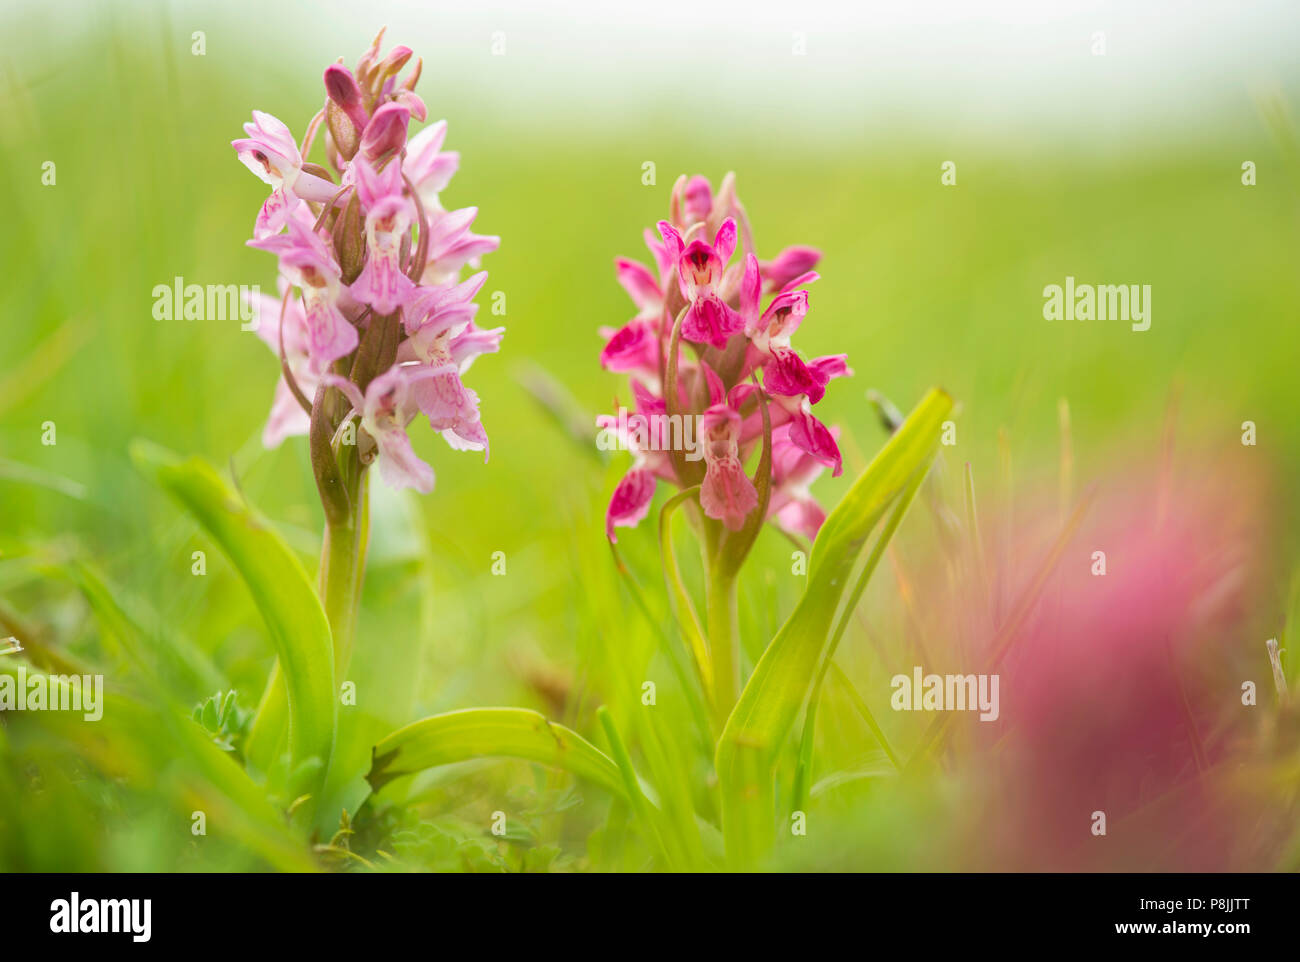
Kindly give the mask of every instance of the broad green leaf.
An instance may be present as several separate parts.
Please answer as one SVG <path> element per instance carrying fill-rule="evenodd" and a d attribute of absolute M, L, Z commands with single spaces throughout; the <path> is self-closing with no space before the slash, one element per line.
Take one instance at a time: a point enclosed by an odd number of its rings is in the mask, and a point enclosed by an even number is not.
<path fill-rule="evenodd" d="M 726 724 L 717 747 L 716 765 L 721 789 L 723 824 L 729 858 L 736 867 L 751 867 L 771 843 L 774 815 L 773 774 L 776 758 L 816 680 L 837 610 L 856 564 L 875 527 L 892 504 L 927 467 L 936 449 L 943 421 L 952 409 L 952 398 L 940 389 L 931 390 L 892 436 L 825 521 L 813 548 L 807 587 L 796 608 L 762 655 Z"/>
<path fill-rule="evenodd" d="M 311 772 L 311 784 L 291 786 L 297 791 L 317 791 L 328 767 L 333 748 L 336 714 L 333 646 L 329 624 L 302 564 L 268 523 L 253 512 L 210 466 L 195 457 L 185 460 L 151 443 L 136 441 L 130 450 L 137 467 L 181 503 L 219 544 L 245 582 L 267 626 L 277 653 L 287 699 L 291 770 Z"/>
<path fill-rule="evenodd" d="M 840 616 L 822 658 L 820 671 L 813 685 L 805 715 L 803 736 L 799 748 L 795 779 L 791 802 L 792 810 L 801 809 L 806 801 L 806 793 L 812 773 L 817 711 L 825 678 L 834 661 L 834 657 L 848 622 L 858 604 L 868 582 L 923 481 L 929 476 L 929 472 L 918 471 L 900 496 L 895 499 L 889 518 L 884 525 L 869 556 L 859 572 L 856 583 L 841 611 Z M 841 679 L 856 700 L 856 705 L 874 735 L 897 767 L 898 761 L 869 709 L 841 674 Z"/>
<path fill-rule="evenodd" d="M 618 767 L 609 757 L 569 728 L 550 722 L 538 712 L 516 708 L 474 708 L 434 715 L 393 732 L 374 747 L 371 769 L 366 778 L 375 792 L 394 779 L 430 768 L 481 757 L 512 757 L 558 768 L 598 784 L 627 801 L 626 789 Z"/>

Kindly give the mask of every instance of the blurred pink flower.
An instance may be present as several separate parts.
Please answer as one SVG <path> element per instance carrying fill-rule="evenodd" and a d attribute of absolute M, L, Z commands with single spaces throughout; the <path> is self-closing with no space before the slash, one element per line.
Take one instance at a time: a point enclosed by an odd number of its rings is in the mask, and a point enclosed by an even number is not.
<path fill-rule="evenodd" d="M 973 721 L 975 754 L 958 763 L 983 786 L 987 804 L 972 810 L 967 830 L 984 866 L 1036 870 L 1224 870 L 1240 865 L 1252 817 L 1221 790 L 1235 740 L 1252 717 L 1242 705 L 1238 651 L 1262 661 L 1262 642 L 1242 632 L 1252 621 L 1251 596 L 1267 535 L 1267 502 L 1258 477 L 1208 462 L 1165 482 L 1154 467 L 1135 458 L 1105 484 L 1001 667 L 1001 718 L 988 724 Z M 1059 523 L 1055 508 L 1037 510 L 1018 497 L 999 617 L 1033 578 Z M 969 613 L 965 630 L 977 640 L 968 658 L 987 659 L 993 629 Z M 1106 835 L 1093 835 L 1094 812 L 1105 812 Z M 1266 668 L 1257 680 L 1267 686 Z"/>

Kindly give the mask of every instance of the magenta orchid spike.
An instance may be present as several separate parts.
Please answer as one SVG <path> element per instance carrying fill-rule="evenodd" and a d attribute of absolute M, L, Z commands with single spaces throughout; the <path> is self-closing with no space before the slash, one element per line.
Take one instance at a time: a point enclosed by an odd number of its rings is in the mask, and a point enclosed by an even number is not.
<path fill-rule="evenodd" d="M 635 303 L 636 315 L 621 328 L 600 330 L 606 342 L 599 361 L 609 371 L 629 374 L 636 412 L 598 418 L 602 447 L 617 446 L 633 453 L 633 465 L 615 488 L 606 513 L 606 534 L 616 544 L 616 528 L 637 526 L 648 515 L 658 483 L 664 480 L 682 492 L 666 502 L 660 526 L 665 578 L 677 599 L 676 612 L 686 634 L 702 640 L 691 649 L 719 726 L 726 720 L 739 692 L 738 572 L 765 521 L 771 520 L 793 537 L 814 540 L 826 516 L 809 491 L 810 482 L 828 466 L 837 476 L 843 467 L 835 433 L 812 414 L 833 379 L 851 373 L 842 354 L 805 360 L 791 342 L 809 312 L 809 291 L 821 253 L 810 247 L 789 247 L 770 261 L 759 260 L 749 220 L 736 195 L 733 174 L 727 175 L 716 193 L 705 177 L 680 178 L 673 188 L 669 216 L 645 235 L 655 268 L 622 258 L 615 260 L 617 278 Z M 682 587 L 665 522 L 670 508 L 683 502 L 704 550 L 706 584 L 705 625 L 698 625 Z"/>
<path fill-rule="evenodd" d="M 813 539 L 824 516 L 806 486 L 826 466 L 838 475 L 843 468 L 835 434 L 812 414 L 831 380 L 851 373 L 842 354 L 805 361 L 790 342 L 809 311 L 809 290 L 821 252 L 806 246 L 789 247 L 767 262 L 757 258 L 746 213 L 735 196 L 734 177 L 728 174 L 717 194 L 705 177 L 681 178 L 673 189 L 670 218 L 645 235 L 656 269 L 622 257 L 615 261 L 617 277 L 636 305 L 637 315 L 620 329 L 602 328 L 606 343 L 599 360 L 606 369 L 632 375 L 638 417 L 653 422 L 653 414 L 695 417 L 703 458 L 687 459 L 681 452 L 647 451 L 633 439 L 619 438 L 635 457 L 632 469 L 615 490 L 606 516 L 610 541 L 616 540 L 614 528 L 637 525 L 646 515 L 658 479 L 685 489 L 699 484 L 699 502 L 704 515 L 734 534 L 767 501 L 764 512 L 787 530 Z M 762 443 L 767 424 L 770 476 L 751 479 L 742 468 Z M 601 418 L 600 427 L 615 430 L 617 418 Z"/>
<path fill-rule="evenodd" d="M 448 125 L 440 120 L 411 137 L 410 126 L 427 118 L 425 104 L 414 92 L 421 61 L 398 81 L 413 52 L 400 46 L 380 58 L 381 33 L 353 71 L 337 62 L 324 70 L 324 103 L 299 147 L 286 124 L 259 110 L 245 127 L 246 137 L 231 142 L 241 161 L 273 190 L 256 218 L 251 245 L 278 256 L 281 299 L 262 299 L 259 334 L 281 360 L 282 374 L 263 439 L 268 448 L 295 434 L 311 434 L 313 463 L 326 509 L 332 519 L 353 510 L 361 472 L 374 460 L 387 484 L 428 492 L 435 482 L 432 469 L 415 455 L 406 432 L 410 423 L 422 414 L 455 450 L 489 450 L 476 395 L 461 380 L 476 356 L 497 350 L 505 329 L 484 330 L 474 326 L 475 298 L 487 278 L 483 271 L 462 282 L 460 272 L 497 247 L 500 239 L 471 233 L 477 207 L 447 211 L 438 200 L 459 166 L 459 155 L 441 151 Z M 328 168 L 305 160 L 323 123 Z"/>

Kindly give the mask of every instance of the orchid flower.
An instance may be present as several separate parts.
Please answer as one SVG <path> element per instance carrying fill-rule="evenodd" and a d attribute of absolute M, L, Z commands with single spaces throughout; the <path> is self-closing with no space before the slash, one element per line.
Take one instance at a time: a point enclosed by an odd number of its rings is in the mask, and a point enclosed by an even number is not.
<path fill-rule="evenodd" d="M 305 827 L 314 822 L 337 735 L 338 721 L 330 709 L 330 678 L 345 680 L 355 639 L 368 547 L 374 475 L 388 487 L 428 494 L 435 487 L 435 468 L 416 452 L 409 429 L 425 419 L 453 450 L 489 452 L 479 395 L 465 383 L 475 358 L 498 351 L 505 329 L 476 327 L 477 298 L 488 277 L 483 270 L 463 279 L 461 270 L 498 246 L 499 240 L 470 233 L 477 207 L 446 211 L 438 200 L 458 167 L 459 156 L 441 152 L 448 125 L 440 120 L 413 136 L 412 127 L 427 122 L 428 108 L 415 91 L 422 64 L 406 46 L 381 54 L 382 30 L 352 70 L 338 62 L 324 69 L 322 104 L 297 144 L 285 124 L 258 110 L 233 147 L 241 161 L 272 189 L 262 206 L 249 245 L 276 255 L 280 298 L 257 297 L 258 336 L 272 349 L 279 375 L 262 442 L 271 449 L 292 435 L 307 434 L 306 447 L 324 516 L 318 583 L 319 610 L 294 602 L 294 612 L 310 617 L 312 648 L 298 646 L 298 668 L 285 661 L 287 683 L 271 684 L 254 727 L 266 735 L 257 769 L 268 778 L 268 791 L 295 800 L 286 817 Z M 306 671 L 320 682 L 307 698 L 295 695 L 294 671 Z M 292 747 L 280 766 L 277 744 Z M 328 621 L 328 632 L 317 631 L 317 618 Z M 314 149 L 326 165 L 310 162 Z M 315 728 L 310 740 L 295 733 Z"/>
<path fill-rule="evenodd" d="M 411 487 L 422 493 L 430 493 L 434 484 L 434 473 L 431 467 L 415 455 L 405 428 L 418 412 L 411 387 L 415 378 L 427 379 L 436 373 L 428 370 L 416 371 L 415 366 L 397 365 L 372 380 L 363 394 L 351 381 L 334 374 L 325 374 L 323 380 L 343 392 L 352 405 L 352 410 L 344 417 L 345 422 L 355 415 L 360 415 L 361 427 L 375 444 L 381 477 L 394 488 Z"/>
<path fill-rule="evenodd" d="M 250 246 L 277 253 L 283 278 L 302 291 L 308 347 L 312 369 L 318 374 L 334 361 L 351 353 L 358 345 L 358 331 L 344 316 L 339 306 L 340 294 L 340 271 L 327 242 L 312 228 L 310 216 L 301 205 L 288 219 L 288 233 L 248 242 Z"/>
<path fill-rule="evenodd" d="M 459 166 L 459 152 L 443 152 L 441 148 L 447 134 L 447 124 L 444 119 L 428 126 L 409 141 L 403 167 L 406 176 L 414 185 L 426 210 L 442 210 L 438 196 L 448 185 Z"/>
<path fill-rule="evenodd" d="M 416 286 L 403 270 L 401 260 L 403 239 L 407 237 L 414 213 L 412 202 L 405 196 L 400 164 L 388 163 L 380 173 L 364 155 L 350 168 L 355 175 L 357 193 L 366 212 L 365 229 L 367 257 L 363 270 L 351 287 L 352 295 L 382 315 L 393 314 L 410 296 Z"/>
<path fill-rule="evenodd" d="M 645 517 L 649 510 L 659 479 L 672 480 L 674 476 L 671 461 L 663 446 L 663 436 L 656 428 L 656 416 L 666 414 L 665 402 L 640 382 L 634 380 L 631 385 L 636 402 L 636 416 L 649 426 L 646 438 L 648 445 L 643 449 L 637 432 L 629 430 L 628 424 L 613 416 L 603 415 L 597 418 L 597 427 L 614 432 L 620 444 L 632 453 L 635 462 L 618 484 L 612 496 L 606 520 L 606 532 L 611 542 L 617 543 L 614 527 L 634 527 Z"/>
<path fill-rule="evenodd" d="M 638 416 L 652 419 L 649 431 L 630 432 L 626 413 L 596 419 L 601 430 L 614 430 L 633 462 L 612 493 L 606 513 L 606 535 L 613 544 L 617 527 L 635 527 L 649 514 L 660 480 L 679 490 L 659 517 L 666 579 L 677 594 L 679 617 L 692 618 L 672 552 L 666 520 L 669 505 L 690 504 L 686 514 L 704 550 L 705 623 L 687 632 L 703 642 L 692 646 L 701 682 L 708 687 L 716 721 L 724 723 L 738 697 L 737 574 L 767 519 L 792 533 L 814 540 L 825 517 L 809 490 L 811 481 L 828 466 L 838 475 L 843 467 L 835 433 L 813 414 L 833 379 L 850 373 L 843 354 L 805 360 L 791 343 L 810 311 L 809 285 L 820 253 L 809 247 L 788 248 L 771 261 L 759 260 L 749 219 L 737 196 L 733 175 L 727 174 L 716 193 L 705 177 L 679 178 L 672 191 L 668 217 L 645 235 L 654 269 L 621 257 L 615 261 L 616 276 L 635 304 L 636 314 L 620 328 L 602 327 L 601 367 L 630 376 Z"/>
<path fill-rule="evenodd" d="M 809 368 L 791 346 L 790 341 L 808 310 L 809 296 L 807 290 L 795 289 L 797 285 L 810 283 L 819 276 L 811 272 L 794 279 L 778 293 L 764 311 L 759 312 L 762 282 L 757 258 L 751 254 L 746 257 L 740 292 L 740 311 L 751 350 L 771 362 L 764 368 L 764 386 L 769 393 L 787 397 L 806 395 L 814 405 L 824 396 L 828 379 L 821 370 Z"/>
<path fill-rule="evenodd" d="M 414 454 L 406 431 L 421 414 L 454 450 L 488 451 L 490 441 L 480 415 L 480 396 L 463 382 L 475 357 L 498 351 L 504 330 L 475 327 L 476 299 L 488 276 L 481 271 L 462 281 L 462 269 L 498 247 L 499 239 L 470 232 L 478 208 L 444 209 L 439 200 L 459 166 L 459 155 L 442 151 L 448 127 L 443 119 L 412 135 L 412 126 L 427 120 L 427 107 L 414 91 L 422 63 L 401 45 L 382 55 L 381 33 L 352 70 L 338 62 L 325 69 L 323 105 L 300 147 L 282 122 L 257 110 L 234 147 L 240 160 L 273 189 L 256 222 L 250 245 L 277 255 L 282 301 L 263 300 L 260 336 L 284 362 L 263 441 L 270 448 L 293 434 L 311 434 L 313 465 L 330 523 L 355 513 L 358 478 L 372 460 L 387 484 L 427 492 L 433 487 L 434 470 Z M 320 131 L 329 168 L 305 161 Z M 357 447 L 349 449 L 342 426 L 359 416 Z M 318 439 L 329 440 L 334 465 L 321 451 Z M 339 483 L 339 474 L 351 480 L 349 490 Z"/>
<path fill-rule="evenodd" d="M 634 373 L 653 380 L 658 378 L 659 342 L 663 334 L 662 321 L 666 308 L 665 296 L 655 275 L 641 263 L 625 258 L 617 258 L 615 262 L 617 278 L 632 299 L 637 309 L 637 315 L 620 329 L 602 328 L 601 333 L 608 340 L 600 358 L 602 366 L 611 371 Z M 652 254 L 658 262 L 664 251 L 663 245 L 654 245 L 652 238 L 646 238 Z"/>
<path fill-rule="evenodd" d="M 729 530 L 738 531 L 743 526 L 746 518 L 758 505 L 758 494 L 753 483 L 745 473 L 739 455 L 738 440 L 742 417 L 727 403 L 717 403 L 707 409 L 701 418 L 701 429 L 704 434 L 706 471 L 700 490 L 700 504 L 707 516 L 721 521 Z"/>
<path fill-rule="evenodd" d="M 259 294 L 254 305 L 259 319 L 257 333 L 278 359 L 283 348 L 285 362 L 292 377 L 301 391 L 309 395 L 315 393 L 320 375 L 312 359 L 310 331 L 302 302 L 291 297 L 278 299 Z M 304 435 L 308 432 L 310 419 L 295 397 L 283 374 L 277 382 L 271 413 L 263 433 L 263 445 L 268 448 L 277 447 L 287 436 Z M 288 282 L 282 279 L 282 291 L 288 291 Z"/>
<path fill-rule="evenodd" d="M 823 466 L 837 475 L 843 470 L 835 433 L 812 413 L 834 378 L 851 374 L 842 354 L 804 361 L 791 342 L 810 310 L 808 285 L 819 278 L 812 270 L 822 255 L 812 247 L 789 247 L 766 263 L 754 251 L 748 220 L 736 196 L 731 174 L 716 193 L 705 177 L 681 178 L 673 189 L 669 217 L 645 234 L 658 273 L 628 258 L 615 259 L 616 276 L 635 304 L 637 314 L 621 328 L 601 328 L 606 342 L 599 361 L 607 370 L 631 375 L 635 389 L 653 397 L 638 397 L 637 410 L 697 418 L 704 451 L 703 471 L 663 451 L 643 451 L 632 445 L 634 464 L 613 494 L 607 513 L 607 530 L 612 541 L 615 527 L 636 525 L 647 514 L 657 478 L 685 489 L 698 483 L 703 516 L 736 533 L 759 506 L 780 525 L 813 538 L 823 516 L 806 487 Z M 772 475 L 765 481 L 752 479 L 743 468 L 763 442 L 765 424 L 772 433 Z M 800 457 L 798 474 L 780 475 L 777 439 L 787 462 Z M 682 339 L 676 357 L 670 357 L 674 326 Z M 676 383 L 678 396 L 668 403 L 667 382 Z M 751 376 L 761 376 L 762 389 L 750 383 Z M 727 266 L 741 247 L 738 263 Z"/>
<path fill-rule="evenodd" d="M 814 540 L 827 514 L 811 495 L 810 485 L 823 471 L 826 465 L 790 439 L 791 424 L 773 430 L 773 485 L 768 508 L 768 518 L 773 519 L 786 532 Z M 839 429 L 831 429 L 832 440 L 836 439 Z"/>
<path fill-rule="evenodd" d="M 718 229 L 712 244 L 696 239 L 685 245 L 681 234 L 668 221 L 661 221 L 658 226 L 669 256 L 676 262 L 681 293 L 691 303 L 682 326 L 682 336 L 688 340 L 723 348 L 732 335 L 744 327 L 743 317 L 718 294 L 716 288 L 721 284 L 726 266 L 735 250 L 737 241 L 737 226 L 734 219 L 728 218 Z"/>
<path fill-rule="evenodd" d="M 292 209 L 302 200 L 317 202 L 328 201 L 337 190 L 329 180 L 303 169 L 304 161 L 288 127 L 272 115 L 254 110 L 253 122 L 243 125 L 247 136 L 231 142 L 241 162 L 272 188 L 272 192 L 260 211 L 255 223 L 254 236 L 259 239 L 271 236 L 283 228 Z"/>

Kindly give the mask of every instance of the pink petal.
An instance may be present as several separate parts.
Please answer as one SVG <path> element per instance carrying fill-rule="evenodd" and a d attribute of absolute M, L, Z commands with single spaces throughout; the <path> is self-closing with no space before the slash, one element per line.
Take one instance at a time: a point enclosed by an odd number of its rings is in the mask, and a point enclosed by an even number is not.
<path fill-rule="evenodd" d="M 743 329 L 743 320 L 739 314 L 715 295 L 708 295 L 695 302 L 690 308 L 682 323 L 682 336 L 693 342 L 710 344 L 721 349 L 725 347 L 731 335 Z"/>
<path fill-rule="evenodd" d="M 769 510 L 769 517 L 775 516 L 778 525 L 783 529 L 792 533 L 802 535 L 813 542 L 826 518 L 826 512 L 810 497 L 803 498 L 791 498 L 775 510 Z"/>
<path fill-rule="evenodd" d="M 293 180 L 292 193 L 303 200 L 319 203 L 325 203 L 331 200 L 339 191 L 339 187 L 326 179 L 304 171 L 300 171 Z"/>
<path fill-rule="evenodd" d="M 489 457 L 489 442 L 487 434 L 481 422 L 477 420 L 469 424 L 463 424 L 454 429 L 449 429 L 441 432 L 444 439 L 455 450 L 485 451 L 485 464 Z"/>
<path fill-rule="evenodd" d="M 758 506 L 758 496 L 755 487 L 745 473 L 739 459 L 734 456 L 709 460 L 705 477 L 700 489 L 700 504 L 706 516 L 722 521 L 725 526 L 734 531 L 743 527 L 746 516 Z"/>
<path fill-rule="evenodd" d="M 448 347 L 453 363 L 457 365 L 462 375 L 469 369 L 474 359 L 485 353 L 493 353 L 498 352 L 505 328 L 501 327 L 486 330 L 477 328 L 471 323 L 468 328 L 450 341 Z"/>
<path fill-rule="evenodd" d="M 642 233 L 647 247 L 651 254 L 660 273 L 660 277 L 665 277 L 675 269 L 675 261 L 671 257 L 665 244 L 655 236 L 654 231 L 648 228 Z"/>
<path fill-rule="evenodd" d="M 277 187 L 264 203 L 255 222 L 254 239 L 262 240 L 278 234 L 288 222 L 290 210 L 301 201 L 293 194 L 288 192 L 282 187 Z"/>
<path fill-rule="evenodd" d="M 700 240 L 694 240 L 686 247 L 678 262 L 679 279 L 686 297 L 693 299 L 711 292 L 714 286 L 721 281 L 723 274 L 723 262 L 712 247 Z"/>
<path fill-rule="evenodd" d="M 644 468 L 633 468 L 620 481 L 612 495 L 607 511 L 606 528 L 607 536 L 611 542 L 618 542 L 613 529 L 618 526 L 634 527 L 647 515 L 655 492 L 656 480 L 652 472 Z"/>
<path fill-rule="evenodd" d="M 390 101 L 378 109 L 365 128 L 361 143 L 361 150 L 366 157 L 372 160 L 380 158 L 393 151 L 400 150 L 405 144 L 410 115 L 409 108 L 402 104 Z M 395 162 L 389 166 L 396 167 L 400 172 L 400 166 Z"/>
<path fill-rule="evenodd" d="M 659 288 L 658 281 L 645 266 L 639 263 L 625 258 L 617 258 L 615 262 L 618 281 L 626 290 L 639 310 L 643 312 L 656 312 L 662 309 L 663 296 Z"/>
<path fill-rule="evenodd" d="M 657 226 L 663 241 L 668 263 L 675 266 L 679 261 L 684 249 L 684 243 L 680 234 L 668 221 L 658 221 Z"/>
<path fill-rule="evenodd" d="M 477 395 L 463 385 L 456 365 L 446 364 L 426 372 L 421 372 L 421 377 L 411 385 L 412 396 L 419 410 L 428 417 L 432 428 L 437 431 L 452 430 L 479 420 Z"/>
<path fill-rule="evenodd" d="M 824 378 L 827 382 L 834 378 L 848 376 L 853 373 L 846 363 L 847 354 L 838 354 L 819 357 L 808 362 L 809 367 L 817 378 Z"/>
<path fill-rule="evenodd" d="M 433 469 L 415 455 L 410 441 L 404 429 L 395 427 L 381 432 L 375 438 L 378 448 L 378 467 L 382 479 L 393 488 L 399 489 L 409 487 L 426 494 L 433 490 L 435 479 Z"/>
<path fill-rule="evenodd" d="M 824 424 L 818 420 L 809 411 L 801 410 L 794 414 L 790 422 L 789 435 L 791 441 L 818 461 L 832 468 L 832 476 L 838 477 L 842 472 L 842 457 L 834 437 Z"/>
<path fill-rule="evenodd" d="M 390 315 L 403 305 L 415 287 L 414 283 L 403 273 L 397 261 L 397 251 L 378 253 L 372 249 L 361 273 L 350 287 L 351 293 L 360 301 L 371 306 L 379 315 Z"/>
<path fill-rule="evenodd" d="M 650 323 L 641 319 L 634 319 L 614 334 L 601 352 L 600 363 L 605 369 L 616 372 L 655 369 L 657 365 L 658 340 Z"/>
<path fill-rule="evenodd" d="M 770 363 L 764 368 L 764 387 L 770 394 L 788 397 L 806 395 L 812 405 L 817 403 L 825 396 L 826 382 L 807 366 L 793 348 L 772 346 Z"/>
<path fill-rule="evenodd" d="M 808 291 L 799 290 L 779 293 L 763 313 L 758 328 L 765 331 L 768 337 L 774 339 L 788 339 L 798 328 L 803 318 L 807 315 L 809 304 Z"/>
<path fill-rule="evenodd" d="M 713 200 L 710 182 L 701 175 L 695 175 L 687 182 L 684 193 L 684 211 L 686 219 L 690 223 L 706 220 L 712 208 Z"/>
<path fill-rule="evenodd" d="M 761 265 L 763 278 L 769 290 L 779 290 L 801 275 L 811 272 L 822 257 L 822 253 L 815 248 L 804 246 L 792 246 L 783 250 L 771 261 Z"/>
<path fill-rule="evenodd" d="M 305 297 L 305 322 L 308 338 L 308 351 L 318 370 L 323 370 L 339 358 L 346 356 L 356 349 L 359 339 L 357 330 L 343 315 L 336 305 L 323 295 L 309 294 Z"/>
<path fill-rule="evenodd" d="M 815 272 L 810 271 L 791 280 L 780 289 L 779 293 L 785 293 L 812 283 L 819 279 L 820 275 Z"/>
<path fill-rule="evenodd" d="M 286 437 L 307 434 L 310 426 L 310 418 L 295 398 L 282 376 L 277 382 L 272 408 L 262 436 L 262 442 L 265 448 L 270 449 L 278 447 Z M 304 382 L 302 378 L 298 378 L 299 387 L 305 392 L 314 389 L 314 385 Z"/>
<path fill-rule="evenodd" d="M 737 226 L 735 220 L 729 216 L 720 226 L 715 237 L 713 246 L 720 261 L 725 265 L 730 259 L 735 250 L 737 243 Z"/>

